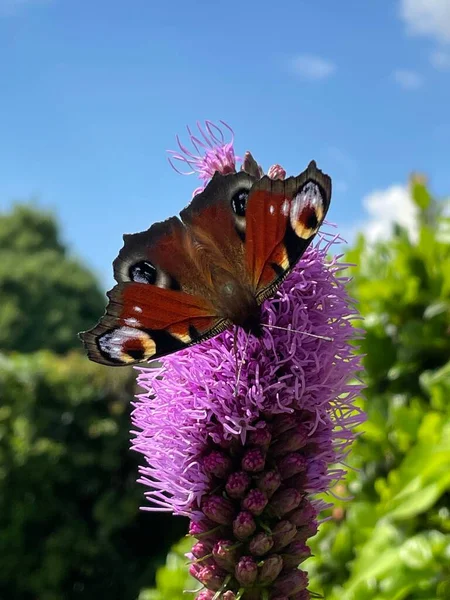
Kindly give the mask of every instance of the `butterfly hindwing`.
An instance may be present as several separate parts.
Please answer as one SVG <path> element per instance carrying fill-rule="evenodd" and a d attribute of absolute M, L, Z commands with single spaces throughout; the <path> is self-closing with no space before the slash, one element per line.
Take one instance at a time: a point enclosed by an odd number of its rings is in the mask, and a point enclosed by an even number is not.
<path fill-rule="evenodd" d="M 189 232 L 178 218 L 174 217 L 160 223 L 153 224 L 147 231 L 124 236 L 124 245 L 114 263 L 114 275 L 119 284 L 108 293 L 110 300 L 104 316 L 97 326 L 81 335 L 90 356 L 95 361 L 110 365 L 124 365 L 154 359 L 216 334 L 227 326 L 226 320 L 219 315 L 212 300 L 213 291 L 200 265 L 199 255 Z"/>
<path fill-rule="evenodd" d="M 203 298 L 180 291 L 162 288 L 144 283 L 128 282 L 116 285 L 108 294 L 110 300 L 105 314 L 95 327 L 81 335 L 91 359 L 107 365 L 128 365 L 144 361 L 152 360 L 188 346 L 195 342 L 215 335 L 227 327 L 228 323 L 214 314 L 214 308 Z"/>
<path fill-rule="evenodd" d="M 329 207 L 331 196 L 331 180 L 318 169 L 314 161 L 297 177 L 291 177 L 285 180 L 273 180 L 265 176 L 255 183 L 248 198 L 247 209 L 246 263 L 248 271 L 251 275 L 252 285 L 259 303 L 272 294 L 274 289 L 292 269 L 310 244 L 322 223 Z"/>

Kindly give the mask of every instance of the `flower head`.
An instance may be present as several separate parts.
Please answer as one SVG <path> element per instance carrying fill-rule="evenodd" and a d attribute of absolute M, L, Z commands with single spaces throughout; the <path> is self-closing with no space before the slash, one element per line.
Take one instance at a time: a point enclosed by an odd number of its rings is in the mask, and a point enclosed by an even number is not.
<path fill-rule="evenodd" d="M 165 358 L 159 369 L 140 368 L 138 381 L 144 392 L 138 396 L 133 415 L 136 430 L 133 447 L 145 456 L 147 465 L 141 469 L 140 481 L 148 487 L 149 510 L 168 510 L 191 518 L 190 533 L 197 541 L 192 550 L 191 574 L 206 587 L 196 598 L 239 598 L 245 590 L 245 598 L 309 598 L 307 575 L 297 567 L 310 555 L 306 540 L 317 532 L 319 511 L 324 505 L 314 500 L 314 494 L 326 491 L 345 474 L 344 469 L 336 465 L 346 457 L 354 436 L 353 429 L 365 417 L 353 403 L 363 386 L 354 380 L 361 364 L 352 342 L 359 333 L 350 322 L 357 314 L 347 293 L 346 278 L 339 275 L 346 266 L 337 257 L 327 258 L 331 246 L 340 240 L 322 236 L 316 245 L 308 250 L 274 295 L 263 303 L 262 321 L 266 326 L 260 340 L 242 331 L 227 331 L 211 339 Z M 197 169 L 203 179 L 210 159 L 207 155 L 202 168 L 198 157 Z M 272 167 L 273 177 L 284 177 L 283 168 Z"/>
<path fill-rule="evenodd" d="M 197 173 L 200 179 L 204 182 L 202 186 L 193 191 L 193 197 L 203 190 L 207 183 L 212 177 L 216 171 L 225 174 L 236 172 L 236 164 L 240 159 L 235 155 L 233 143 L 234 143 L 234 137 L 232 129 L 225 123 L 221 122 L 224 127 L 231 133 L 231 141 L 225 143 L 225 136 L 223 132 L 220 128 L 210 121 L 206 121 L 204 128 L 197 122 L 197 127 L 199 131 L 199 136 L 193 134 L 188 126 L 187 128 L 191 143 L 197 153 L 196 155 L 188 149 L 180 140 L 177 135 L 177 142 L 179 147 L 179 151 L 169 151 L 169 161 L 172 166 L 178 173 L 186 175 Z M 188 166 L 190 170 L 186 172 L 179 171 L 173 161 L 181 162 Z"/>

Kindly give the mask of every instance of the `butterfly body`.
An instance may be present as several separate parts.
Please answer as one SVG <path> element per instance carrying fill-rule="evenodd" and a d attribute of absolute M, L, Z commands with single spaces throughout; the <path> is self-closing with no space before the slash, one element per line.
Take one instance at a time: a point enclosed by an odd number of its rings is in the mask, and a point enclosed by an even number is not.
<path fill-rule="evenodd" d="M 125 365 L 157 358 L 213 336 L 234 324 L 259 337 L 262 333 L 261 304 L 274 292 L 298 261 L 312 240 L 327 212 L 331 195 L 331 180 L 312 162 L 302 174 L 283 180 L 274 180 L 243 171 L 226 175 L 216 173 L 205 189 L 176 217 L 154 224 L 145 232 L 124 236 L 124 245 L 113 265 L 117 285 L 108 294 L 110 301 L 105 314 L 95 327 L 81 335 L 91 360 L 112 366 Z"/>

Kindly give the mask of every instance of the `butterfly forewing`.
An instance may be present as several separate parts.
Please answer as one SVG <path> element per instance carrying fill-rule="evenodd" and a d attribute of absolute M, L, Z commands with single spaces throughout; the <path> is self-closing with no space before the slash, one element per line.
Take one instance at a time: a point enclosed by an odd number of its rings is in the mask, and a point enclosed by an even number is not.
<path fill-rule="evenodd" d="M 285 180 L 272 180 L 266 176 L 255 183 L 249 196 L 247 210 L 246 260 L 247 268 L 252 278 L 252 284 L 259 303 L 271 295 L 276 286 L 283 280 L 296 264 L 310 244 L 322 223 L 329 207 L 331 196 L 331 179 L 316 168 L 315 162 L 311 162 L 307 169 L 297 177 L 291 177 Z"/>

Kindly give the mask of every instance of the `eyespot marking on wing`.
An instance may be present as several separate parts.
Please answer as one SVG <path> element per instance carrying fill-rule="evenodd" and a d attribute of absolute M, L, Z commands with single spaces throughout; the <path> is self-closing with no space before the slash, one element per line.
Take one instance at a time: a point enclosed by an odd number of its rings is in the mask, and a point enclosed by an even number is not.
<path fill-rule="evenodd" d="M 126 364 L 150 359 L 156 352 L 156 344 L 152 337 L 144 331 L 128 326 L 123 326 L 108 331 L 99 336 L 97 340 L 98 349 L 105 359 L 120 364 Z"/>
<path fill-rule="evenodd" d="M 245 233 L 246 227 L 246 210 L 249 193 L 249 189 L 244 187 L 240 187 L 232 196 L 231 201 L 231 205 L 233 212 L 235 223 L 237 228 L 240 233 Z"/>
<path fill-rule="evenodd" d="M 307 240 L 317 233 L 324 217 L 324 192 L 318 184 L 312 181 L 307 181 L 298 191 L 291 202 L 290 213 L 290 223 L 293 230 L 298 237 Z"/>
<path fill-rule="evenodd" d="M 128 274 L 131 281 L 150 285 L 154 285 L 166 289 L 179 289 L 179 284 L 172 278 L 166 274 L 163 270 L 156 267 L 153 263 L 148 260 L 143 260 L 129 266 Z"/>

